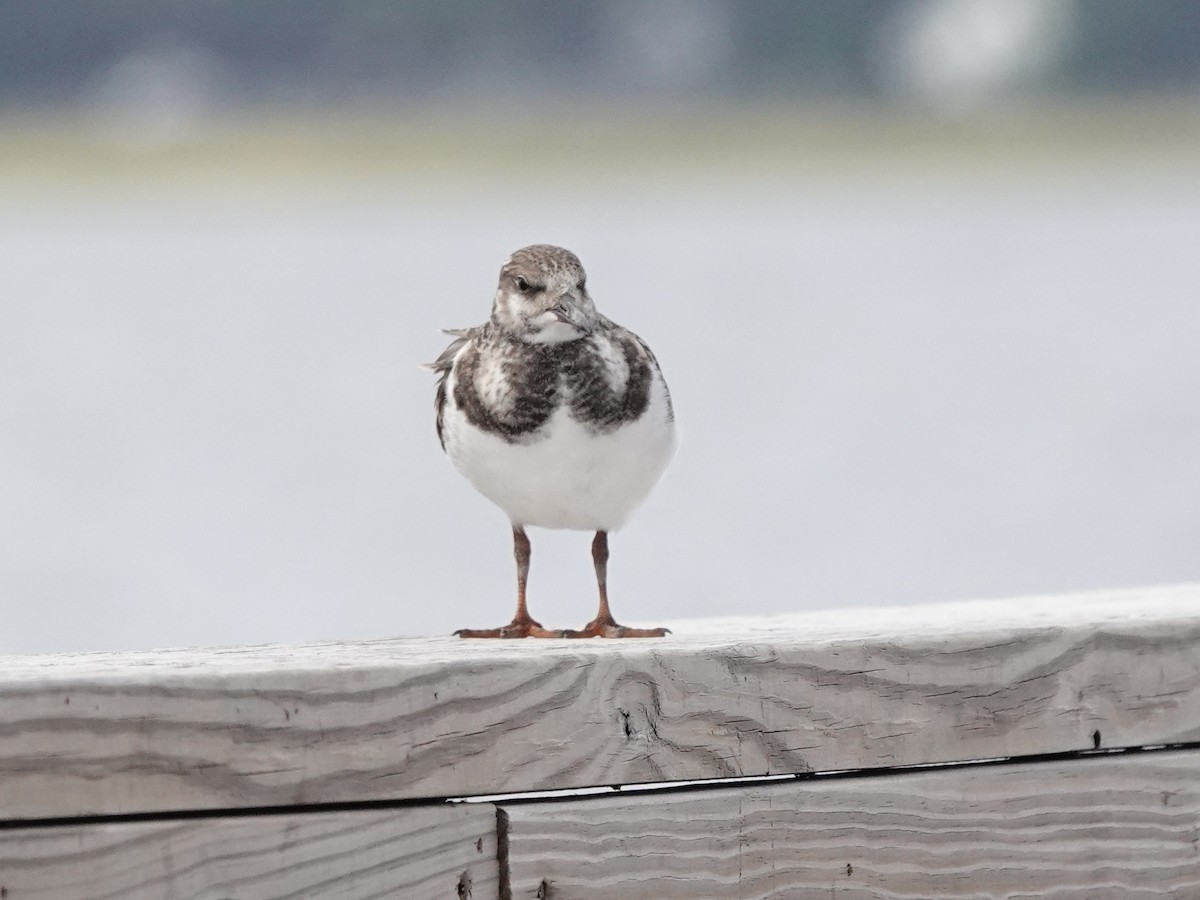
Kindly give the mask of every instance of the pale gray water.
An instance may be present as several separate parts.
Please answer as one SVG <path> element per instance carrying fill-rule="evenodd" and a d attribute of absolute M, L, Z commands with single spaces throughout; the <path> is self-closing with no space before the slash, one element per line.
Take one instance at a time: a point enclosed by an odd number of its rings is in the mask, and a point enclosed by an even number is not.
<path fill-rule="evenodd" d="M 934 600 L 1198 579 L 1200 564 L 1200 169 L 1179 162 L 1161 169 L 1115 166 L 973 178 L 968 172 L 738 178 L 616 179 L 593 185 L 320 188 L 306 183 L 265 198 L 210 191 L 23 193 L 0 208 L 0 653 L 438 633 L 508 621 L 514 596 L 507 523 L 453 471 L 432 434 L 432 376 L 416 368 L 443 348 L 439 327 L 475 324 L 486 316 L 497 266 L 511 249 L 537 240 L 564 244 L 581 254 L 600 309 L 648 338 L 674 390 L 685 439 L 660 489 L 613 544 L 612 589 L 617 617 L 640 622 L 705 615 Z M 595 609 L 586 535 L 533 533 L 532 611 L 550 626 L 582 626 Z"/>

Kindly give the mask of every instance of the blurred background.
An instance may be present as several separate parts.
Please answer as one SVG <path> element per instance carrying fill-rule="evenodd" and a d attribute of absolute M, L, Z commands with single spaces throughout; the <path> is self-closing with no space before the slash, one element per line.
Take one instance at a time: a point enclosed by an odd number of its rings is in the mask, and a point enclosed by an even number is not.
<path fill-rule="evenodd" d="M 1200 3 L 1183 0 L 809 0 L 687 0 L 320 2 L 201 0 L 5 0 L 0 14 L 0 654 L 445 633 L 508 622 L 515 599 L 508 523 L 455 473 L 433 436 L 433 376 L 418 369 L 446 345 L 438 330 L 486 319 L 500 262 L 530 242 L 560 243 L 581 255 L 599 308 L 650 341 L 674 390 L 684 441 L 661 486 L 612 546 L 611 581 L 615 614 L 629 623 L 1123 586 L 1200 579 Z M 596 604 L 586 534 L 533 532 L 532 612 L 550 627 L 582 626 Z"/>

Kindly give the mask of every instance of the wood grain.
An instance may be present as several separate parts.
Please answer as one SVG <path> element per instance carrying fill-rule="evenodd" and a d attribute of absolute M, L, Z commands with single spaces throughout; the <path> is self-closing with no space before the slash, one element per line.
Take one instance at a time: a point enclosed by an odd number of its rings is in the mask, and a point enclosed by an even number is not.
<path fill-rule="evenodd" d="M 1056 900 L 1127 900 L 1200 897 L 1200 751 L 1099 757 L 1066 762 L 1018 764 L 785 783 L 770 786 L 513 805 L 502 809 L 507 831 L 507 862 L 513 900 L 663 900 L 788 898 L 794 900 L 893 900 L 1033 898 Z"/>
<path fill-rule="evenodd" d="M 0 830 L 0 895 L 9 900 L 284 900 L 411 898 L 415 900 L 494 900 L 499 891 L 494 807 L 481 804 L 461 807 L 266 816 Z"/>
<path fill-rule="evenodd" d="M 678 623 L 672 638 L 640 641 L 463 641 L 451 638 L 125 654 L 13 658 L 0 661 L 0 820 L 149 811 L 286 806 L 309 803 L 487 794 L 598 785 L 877 767 L 1071 750 L 1200 740 L 1200 585 L 917 608 L 836 611 L 777 619 Z"/>

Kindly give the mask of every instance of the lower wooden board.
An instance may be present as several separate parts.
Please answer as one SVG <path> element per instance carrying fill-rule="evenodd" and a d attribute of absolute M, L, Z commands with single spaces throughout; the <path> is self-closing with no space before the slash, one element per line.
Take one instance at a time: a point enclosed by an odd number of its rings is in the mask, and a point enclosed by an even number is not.
<path fill-rule="evenodd" d="M 511 805 L 500 810 L 513 900 L 664 900 L 788 898 L 792 900 L 886 900 L 1045 898 L 1053 900 L 1150 900 L 1200 898 L 1200 750 L 1091 757 L 1078 760 L 945 769 L 882 776 L 820 779 L 746 788 L 636 794 L 563 802 Z"/>
<path fill-rule="evenodd" d="M 414 900 L 492 900 L 499 895 L 495 807 L 484 805 L 335 813 L 316 813 L 10 829 L 0 831 L 0 897 L 10 900 L 292 900 L 407 898 Z"/>

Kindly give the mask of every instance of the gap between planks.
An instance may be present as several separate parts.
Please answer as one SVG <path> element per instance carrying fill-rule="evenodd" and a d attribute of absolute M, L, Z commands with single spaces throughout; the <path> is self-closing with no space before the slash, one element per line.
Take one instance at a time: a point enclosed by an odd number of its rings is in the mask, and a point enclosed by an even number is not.
<path fill-rule="evenodd" d="M 685 792 L 709 792 L 765 785 L 889 777 L 930 772 L 981 769 L 1016 764 L 1039 764 L 1189 751 L 1200 752 L 1200 741 L 1097 749 L 937 763 L 822 771 L 764 776 L 753 776 L 645 784 L 615 785 L 582 789 L 566 789 L 458 797 L 373 800 L 219 809 L 174 810 L 95 815 L 0 820 L 0 831 L 6 830 L 211 819 L 251 818 L 285 814 L 296 815 L 425 808 L 478 804 L 518 805 L 539 803 L 576 802 L 603 797 L 677 794 Z"/>

